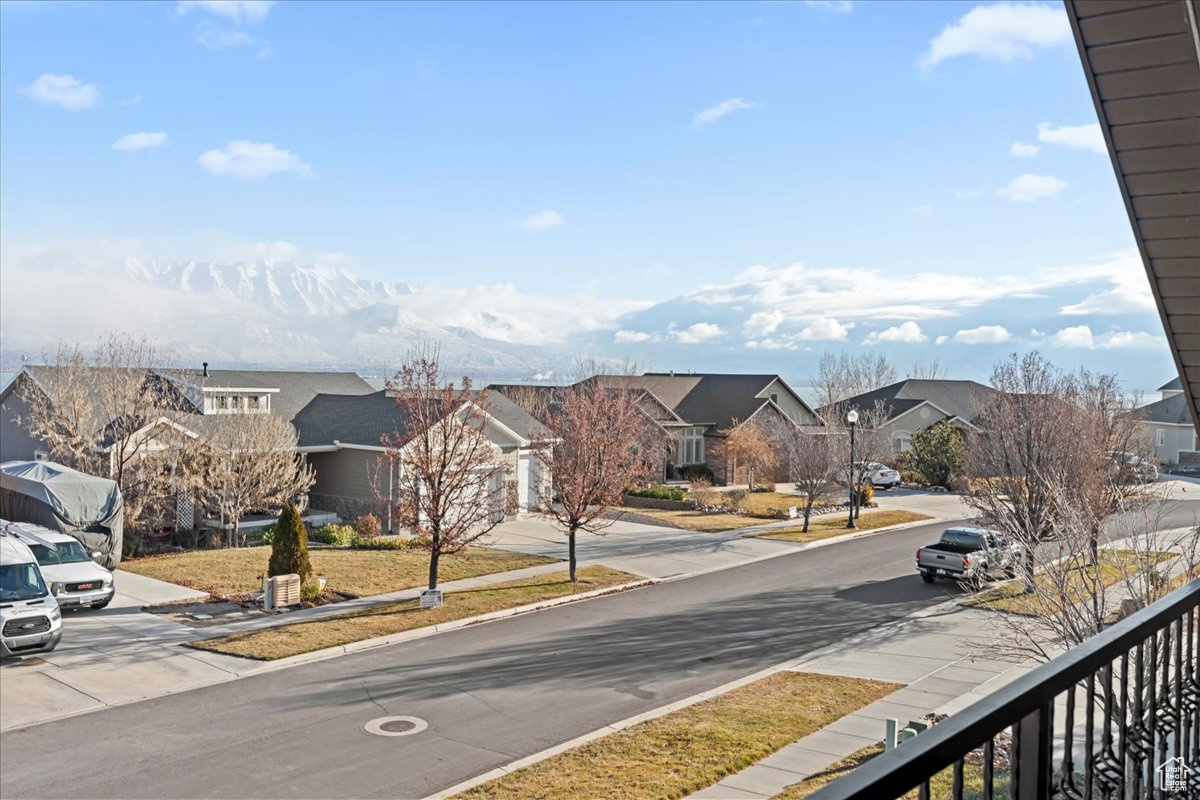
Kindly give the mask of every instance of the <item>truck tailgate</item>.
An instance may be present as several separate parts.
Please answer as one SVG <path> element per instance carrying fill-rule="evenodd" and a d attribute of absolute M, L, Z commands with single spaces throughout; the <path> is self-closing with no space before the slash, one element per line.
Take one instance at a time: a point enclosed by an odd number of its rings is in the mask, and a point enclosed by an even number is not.
<path fill-rule="evenodd" d="M 920 548 L 919 566 L 923 568 L 943 570 L 949 572 L 960 573 L 965 571 L 962 555 L 927 548 Z"/>

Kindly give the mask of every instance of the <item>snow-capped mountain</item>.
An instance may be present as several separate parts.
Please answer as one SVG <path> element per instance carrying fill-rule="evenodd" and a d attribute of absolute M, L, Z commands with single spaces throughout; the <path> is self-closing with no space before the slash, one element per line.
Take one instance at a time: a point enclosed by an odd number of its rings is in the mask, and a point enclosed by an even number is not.
<path fill-rule="evenodd" d="M 370 281 L 358 278 L 342 268 L 304 267 L 291 262 L 256 261 L 231 264 L 216 264 L 209 262 L 158 262 L 129 259 L 126 263 L 127 274 L 134 280 L 157 288 L 176 289 L 200 295 L 213 295 L 226 299 L 234 299 L 279 312 L 324 316 L 370 305 L 413 293 L 412 287 L 405 283 Z"/>
<path fill-rule="evenodd" d="M 451 298 L 401 282 L 363 280 L 346 269 L 268 261 L 223 264 L 189 261 L 158 261 L 130 258 L 121 263 L 88 263 L 60 253 L 47 252 L 5 275 L 4 358 L 53 350 L 60 341 L 88 343 L 106 329 L 146 333 L 179 360 L 205 360 L 226 365 L 333 367 L 385 371 L 396 366 L 411 346 L 424 343 L 438 346 L 448 372 L 472 374 L 481 378 L 520 378 L 557 366 L 559 357 L 542 347 L 495 337 L 507 331 L 493 314 L 456 306 Z M 49 306 L 8 302 L 15 297 L 54 297 Z"/>

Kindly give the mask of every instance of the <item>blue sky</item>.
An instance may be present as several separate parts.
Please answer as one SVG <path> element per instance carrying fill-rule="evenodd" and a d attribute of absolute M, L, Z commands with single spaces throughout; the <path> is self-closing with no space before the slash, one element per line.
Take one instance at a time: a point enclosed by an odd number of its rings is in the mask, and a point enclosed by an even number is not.
<path fill-rule="evenodd" d="M 664 345 L 698 344 L 670 332 L 714 324 L 726 335 L 698 337 L 734 356 L 775 335 L 779 344 L 858 346 L 896 346 L 897 360 L 938 355 L 937 337 L 997 325 L 1011 335 L 991 345 L 1036 344 L 1026 294 L 1048 301 L 1035 323 L 1044 336 L 1086 323 L 1093 343 L 1068 355 L 1099 366 L 1141 364 L 1143 386 L 1171 366 L 1164 344 L 1098 346 L 1117 333 L 1162 335 L 1128 252 L 1133 240 L 1106 153 L 1096 152 L 1095 115 L 1062 8 L 1056 4 L 855 2 L 400 4 L 381 3 L 0 3 L 1 210 L 6 268 L 27 270 L 23 257 L 50 247 L 94 257 L 229 261 L 265 257 L 343 267 L 360 276 L 450 289 L 511 284 L 502 314 L 516 314 L 522 297 L 563 298 L 596 307 L 586 331 L 572 331 L 559 314 L 546 341 L 625 349 L 634 357 L 676 358 Z M 752 267 L 786 271 L 798 263 L 852 280 L 925 286 L 936 295 L 941 280 L 911 280 L 920 273 L 975 278 L 947 326 L 879 303 L 830 325 L 793 340 L 825 315 L 805 306 L 763 335 L 748 315 L 779 308 L 747 300 L 744 319 L 707 319 L 693 296 L 686 313 L 657 313 L 687 293 L 740 281 Z M 1130 286 L 1140 298 L 1093 316 L 1058 312 L 1095 295 Z M 911 320 L 926 339 L 878 336 Z M 1046 286 L 1045 273 L 1066 267 L 1088 274 Z M 986 287 L 999 278 L 1037 286 L 995 294 Z M 472 313 L 488 311 L 476 292 Z"/>

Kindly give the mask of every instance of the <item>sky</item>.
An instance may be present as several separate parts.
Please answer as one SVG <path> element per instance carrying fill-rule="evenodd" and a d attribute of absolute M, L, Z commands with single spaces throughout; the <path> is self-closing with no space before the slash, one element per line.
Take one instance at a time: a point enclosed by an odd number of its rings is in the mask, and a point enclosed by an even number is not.
<path fill-rule="evenodd" d="M 427 288 L 429 319 L 520 344 L 596 350 L 664 368 L 767 368 L 784 357 L 795 374 L 822 349 L 881 348 L 901 364 L 934 358 L 976 379 L 1006 350 L 1042 347 L 1066 364 L 1120 370 L 1138 388 L 1153 388 L 1174 374 L 1065 15 L 1058 3 L 897 2 L 555 3 L 211 2 L 0 2 L 0 250 L 7 287 L 2 309 L 15 320 L 31 294 L 59 291 L 64 305 L 94 301 L 94 288 L 76 297 L 44 264 L 49 251 L 92 265 L 119 265 L 126 260 L 291 261 Z"/>

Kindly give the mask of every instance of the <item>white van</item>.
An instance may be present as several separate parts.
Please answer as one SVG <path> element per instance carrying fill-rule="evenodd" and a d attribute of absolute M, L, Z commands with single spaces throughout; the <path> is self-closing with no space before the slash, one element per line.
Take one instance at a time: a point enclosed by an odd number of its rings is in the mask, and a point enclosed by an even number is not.
<path fill-rule="evenodd" d="M 34 555 L 26 545 L 13 535 L 0 532 L 0 657 L 19 656 L 53 650 L 61 640 L 62 632 L 61 611 L 53 594 L 46 585 Z"/>
<path fill-rule="evenodd" d="M 93 560 L 101 555 L 97 552 L 89 553 L 79 541 L 71 536 L 28 523 L 5 523 L 0 519 L 0 524 L 29 548 L 39 565 L 43 578 L 50 586 L 60 607 L 64 609 L 87 607 L 98 609 L 106 607 L 115 595 L 114 577 L 111 572 Z"/>

